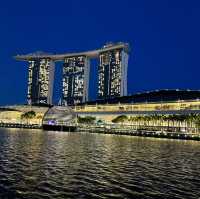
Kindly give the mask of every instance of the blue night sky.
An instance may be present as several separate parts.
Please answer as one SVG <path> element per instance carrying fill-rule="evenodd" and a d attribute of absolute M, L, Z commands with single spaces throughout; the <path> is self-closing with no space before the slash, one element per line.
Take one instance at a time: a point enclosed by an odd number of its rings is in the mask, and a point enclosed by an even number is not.
<path fill-rule="evenodd" d="M 99 48 L 108 41 L 116 42 L 120 41 L 129 42 L 131 46 L 131 51 L 129 60 L 128 79 L 128 93 L 167 88 L 196 89 L 200 89 L 200 83 L 199 79 L 200 73 L 200 0 L 88 0 L 65 0 L 61 1 L 41 0 L 29 0 L 11 1 L 1 1 L 0 10 L 0 92 L 1 92 L 0 105 L 9 104 L 25 103 L 27 90 L 27 63 L 13 60 L 13 56 L 17 54 L 24 54 L 36 51 L 42 51 L 54 53 L 75 52 Z M 60 96 L 61 88 L 61 64 L 56 64 L 56 70 L 54 92 L 54 101 L 57 102 Z M 94 99 L 96 95 L 95 90 L 97 61 L 92 61 L 92 69 L 90 85 L 90 99 Z"/>

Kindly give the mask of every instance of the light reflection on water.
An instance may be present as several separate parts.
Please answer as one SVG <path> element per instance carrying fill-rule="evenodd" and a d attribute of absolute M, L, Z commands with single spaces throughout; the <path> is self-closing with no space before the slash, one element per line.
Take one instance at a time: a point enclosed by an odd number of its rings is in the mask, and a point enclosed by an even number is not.
<path fill-rule="evenodd" d="M 79 133 L 55 132 L 46 132 L 39 130 L 0 129 L 0 198 L 71 198 L 188 198 L 196 198 L 200 197 L 200 142 L 190 141 L 147 138 L 101 134 Z"/>

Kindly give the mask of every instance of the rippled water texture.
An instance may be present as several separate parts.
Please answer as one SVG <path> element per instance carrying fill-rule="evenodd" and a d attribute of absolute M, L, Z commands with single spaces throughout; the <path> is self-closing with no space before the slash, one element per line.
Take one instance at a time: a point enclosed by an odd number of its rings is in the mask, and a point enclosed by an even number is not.
<path fill-rule="evenodd" d="M 49 198 L 53 199 L 60 198 L 157 198 L 182 198 L 200 198 L 200 142 L 190 141 L 158 139 L 111 135 L 82 133 L 46 132 L 38 130 L 0 129 L 0 198 L 28 198 L 32 199 L 41 198 Z"/>

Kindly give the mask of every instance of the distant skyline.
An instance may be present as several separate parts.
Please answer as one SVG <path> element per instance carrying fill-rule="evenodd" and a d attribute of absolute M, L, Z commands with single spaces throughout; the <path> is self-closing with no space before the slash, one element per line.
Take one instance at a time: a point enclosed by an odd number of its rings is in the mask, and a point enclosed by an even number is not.
<path fill-rule="evenodd" d="M 27 62 L 16 61 L 13 57 L 18 54 L 26 54 L 38 51 L 42 51 L 52 53 L 77 52 L 99 48 L 107 42 L 128 42 L 131 48 L 129 60 L 128 77 L 128 94 L 144 91 L 160 89 L 200 89 L 200 80 L 199 82 L 200 68 L 199 50 L 200 42 L 200 29 L 199 25 L 200 17 L 200 2 L 197 0 L 155 0 L 151 1 L 147 0 L 125 0 L 121 1 L 111 0 L 101 0 L 94 1 L 90 0 L 46 1 L 38 1 L 40 0 L 28 1 L 22 0 L 19 2 L 2 2 L 0 9 L 0 22 L 1 26 L 0 39 L 0 93 L 1 91 L 0 105 L 11 104 L 26 103 L 27 89 L 28 67 Z M 62 63 L 56 64 L 54 98 L 54 102 L 58 102 L 61 91 L 61 69 Z M 90 100 L 94 99 L 96 95 L 95 87 L 96 81 L 95 77 L 96 75 L 95 67 L 93 67 L 91 72 L 90 93 Z M 97 67 L 97 62 L 93 60 L 92 64 Z"/>

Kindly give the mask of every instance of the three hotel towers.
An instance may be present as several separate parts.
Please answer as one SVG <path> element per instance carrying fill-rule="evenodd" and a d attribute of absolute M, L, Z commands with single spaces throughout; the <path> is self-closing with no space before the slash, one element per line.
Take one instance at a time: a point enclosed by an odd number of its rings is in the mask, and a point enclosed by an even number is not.
<path fill-rule="evenodd" d="M 98 72 L 98 99 L 103 99 L 127 95 L 127 76 L 128 60 L 129 44 L 120 42 L 115 44 L 108 44 L 104 46 L 101 49 L 77 53 L 55 54 L 47 54 L 40 52 L 35 53 L 26 55 L 17 55 L 15 58 L 22 61 L 29 61 L 28 86 L 28 92 L 27 96 L 28 104 L 52 104 L 53 87 L 54 79 L 54 74 L 55 62 L 59 61 L 63 62 L 62 91 L 62 105 L 72 105 L 80 103 L 88 102 L 89 87 L 90 67 L 90 59 L 96 58 L 99 59 Z"/>

